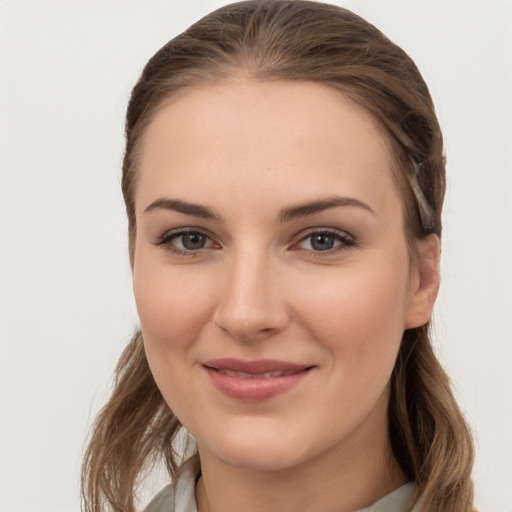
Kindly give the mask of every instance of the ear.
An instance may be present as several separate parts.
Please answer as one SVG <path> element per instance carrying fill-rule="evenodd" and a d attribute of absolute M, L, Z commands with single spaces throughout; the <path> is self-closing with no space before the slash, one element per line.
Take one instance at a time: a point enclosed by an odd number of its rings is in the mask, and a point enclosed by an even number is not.
<path fill-rule="evenodd" d="M 431 234 L 417 243 L 418 258 L 411 270 L 411 277 L 408 302 L 404 322 L 404 329 L 410 329 L 426 324 L 431 318 L 435 301 L 438 293 L 440 282 L 440 276 L 439 269 L 441 248 L 439 239 L 437 235 Z"/>

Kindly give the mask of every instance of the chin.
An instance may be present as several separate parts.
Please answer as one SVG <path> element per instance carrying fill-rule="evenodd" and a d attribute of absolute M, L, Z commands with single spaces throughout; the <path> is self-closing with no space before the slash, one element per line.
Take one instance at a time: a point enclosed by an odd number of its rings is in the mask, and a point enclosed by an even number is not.
<path fill-rule="evenodd" d="M 217 442 L 209 441 L 207 446 L 198 441 L 198 448 L 200 456 L 203 451 L 207 451 L 225 464 L 236 468 L 255 471 L 279 471 L 288 469 L 299 465 L 307 459 L 309 454 L 303 439 L 296 439 L 292 433 L 283 429 L 276 433 L 260 428 L 252 432 L 245 430 L 240 430 L 233 435 L 228 431 L 223 433 L 222 439 L 217 438 Z"/>
<path fill-rule="evenodd" d="M 247 450 L 242 450 L 236 453 L 225 453 L 220 456 L 221 460 L 226 464 L 232 467 L 249 471 L 283 471 L 299 465 L 301 461 L 297 454 L 284 453 L 282 449 L 278 451 L 272 447 L 262 448 L 257 446 Z"/>

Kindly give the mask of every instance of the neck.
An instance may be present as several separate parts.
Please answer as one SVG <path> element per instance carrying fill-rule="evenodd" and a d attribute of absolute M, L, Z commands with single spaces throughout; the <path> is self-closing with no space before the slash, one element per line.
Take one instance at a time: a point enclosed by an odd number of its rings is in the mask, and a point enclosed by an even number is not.
<path fill-rule="evenodd" d="M 406 482 L 406 478 L 392 454 L 387 431 L 387 418 L 385 414 L 380 416 L 385 422 L 376 429 L 377 424 L 363 426 L 329 450 L 290 468 L 275 470 L 255 470 L 235 468 L 200 450 L 202 476 L 195 491 L 199 512 L 262 512 L 294 512 L 301 510 L 312 512 L 351 512 L 371 505 Z M 372 433 L 369 437 L 368 430 Z"/>

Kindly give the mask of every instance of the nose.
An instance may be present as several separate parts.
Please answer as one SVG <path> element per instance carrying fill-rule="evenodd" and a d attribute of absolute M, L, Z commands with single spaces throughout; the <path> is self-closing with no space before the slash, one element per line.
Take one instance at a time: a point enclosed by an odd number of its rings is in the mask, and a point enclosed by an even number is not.
<path fill-rule="evenodd" d="M 220 298 L 213 318 L 216 325 L 236 339 L 247 342 L 265 338 L 280 331 L 287 325 L 289 317 L 283 295 L 282 279 L 276 264 L 266 254 L 259 257 L 251 254 L 234 258 L 229 262 L 228 267 L 222 276 L 222 281 L 219 292 Z"/>

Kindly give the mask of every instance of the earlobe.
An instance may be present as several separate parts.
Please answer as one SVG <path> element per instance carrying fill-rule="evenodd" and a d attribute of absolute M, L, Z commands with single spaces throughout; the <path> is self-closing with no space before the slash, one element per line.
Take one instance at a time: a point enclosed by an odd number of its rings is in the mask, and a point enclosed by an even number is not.
<path fill-rule="evenodd" d="M 417 242 L 417 246 L 418 258 L 412 271 L 409 298 L 404 323 L 404 329 L 410 329 L 426 324 L 431 318 L 440 283 L 440 275 L 439 271 L 441 246 L 440 241 L 437 235 L 432 234 Z"/>

